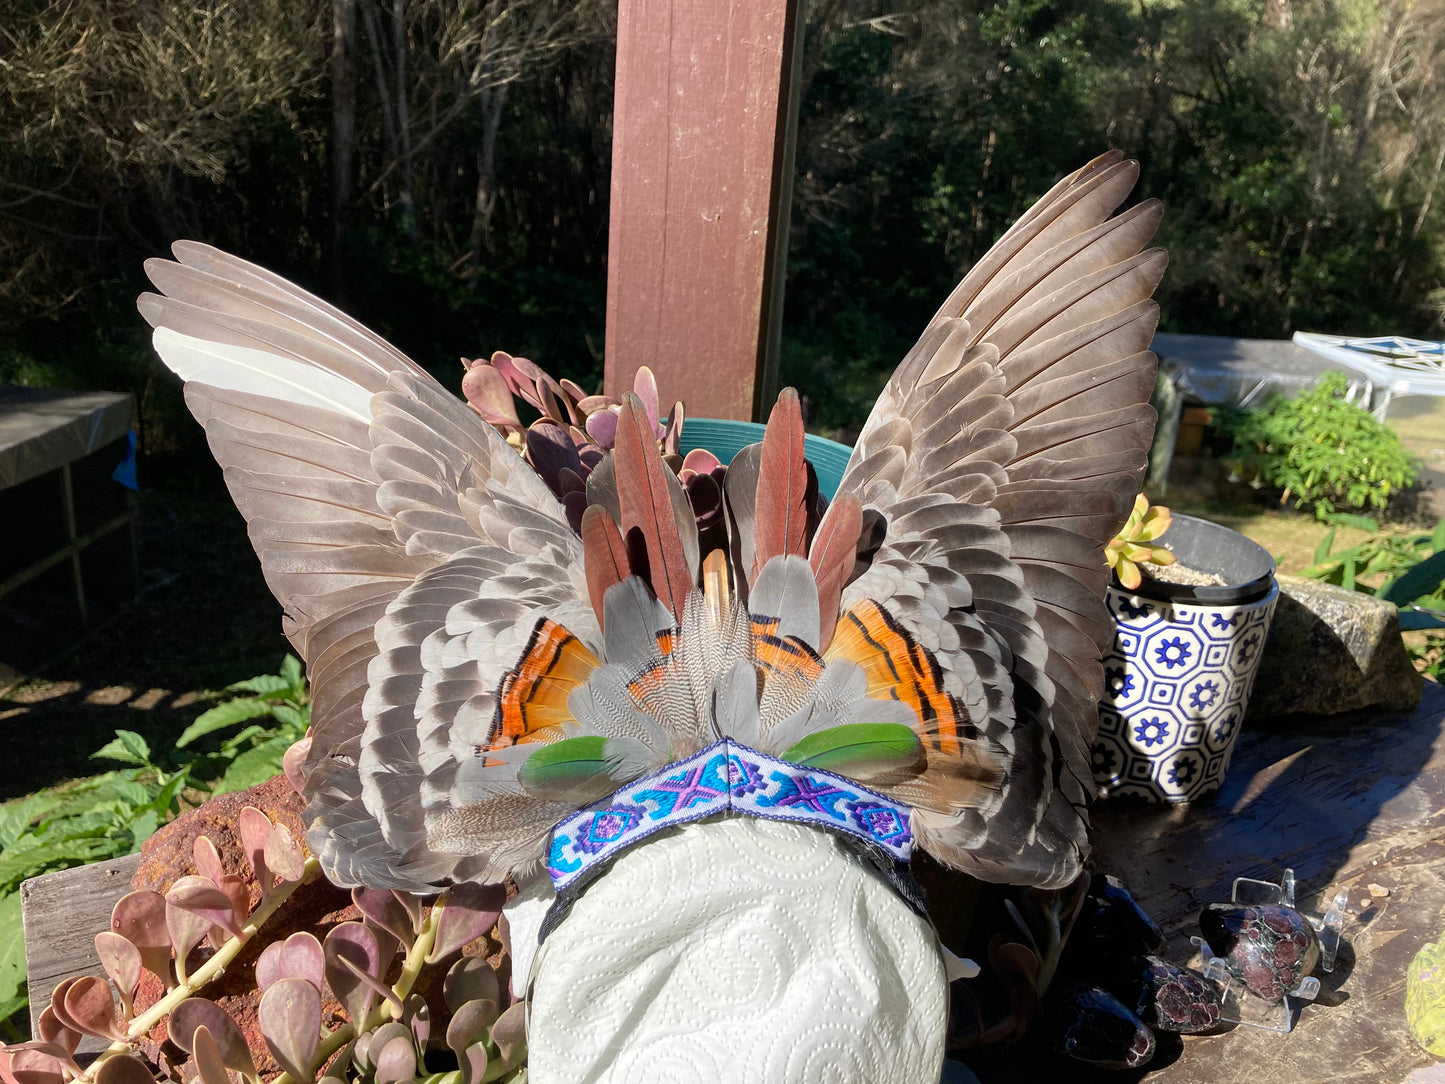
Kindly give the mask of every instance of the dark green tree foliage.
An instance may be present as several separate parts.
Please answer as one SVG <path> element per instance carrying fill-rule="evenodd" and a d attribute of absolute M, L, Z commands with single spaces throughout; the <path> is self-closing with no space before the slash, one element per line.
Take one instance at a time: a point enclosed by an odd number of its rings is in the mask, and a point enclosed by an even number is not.
<path fill-rule="evenodd" d="M 1295 329 L 1439 336 L 1445 307 L 1441 167 L 1445 151 L 1445 7 L 1437 2 L 1312 2 L 1225 0 L 1119 2 L 916 0 L 879 19 L 877 4 L 824 4 L 808 39 L 817 69 L 805 90 L 784 375 L 804 388 L 829 389 L 816 411 L 823 425 L 855 426 L 887 371 L 961 272 L 1054 179 L 1107 146 L 1120 146 L 1143 162 L 1142 194 L 1162 197 L 1169 209 L 1159 241 L 1170 249 L 1171 267 L 1158 294 L 1165 330 L 1285 338 Z"/>
<path fill-rule="evenodd" d="M 207 240 L 259 261 L 343 303 L 455 386 L 458 356 L 508 349 L 589 385 L 599 377 L 603 327 L 612 87 L 612 15 L 605 0 L 335 0 L 355 7 L 353 169 L 338 260 L 332 260 L 333 5 L 322 0 L 17 1 L 0 12 L 0 380 L 128 389 L 142 401 L 143 445 L 149 456 L 197 438 L 179 419 L 179 396 L 149 356 L 133 304 L 141 261 L 183 236 Z M 1163 197 L 1172 267 L 1159 293 L 1166 330 L 1277 337 L 1296 329 L 1438 337 L 1445 305 L 1445 0 L 813 0 L 808 5 L 782 375 L 809 395 L 812 425 L 847 433 L 960 272 L 1054 179 L 1112 145 L 1143 161 L 1142 194 Z"/>

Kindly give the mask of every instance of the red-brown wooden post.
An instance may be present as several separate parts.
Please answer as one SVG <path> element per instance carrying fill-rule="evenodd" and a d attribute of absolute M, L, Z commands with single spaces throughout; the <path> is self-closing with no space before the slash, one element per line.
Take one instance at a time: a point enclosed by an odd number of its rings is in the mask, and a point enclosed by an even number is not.
<path fill-rule="evenodd" d="M 798 0 L 621 0 L 619 8 L 605 347 L 605 391 L 613 396 L 629 389 L 638 366 L 653 368 L 665 401 L 684 399 L 690 417 L 756 418 L 776 389 L 776 362 L 792 173 L 792 120 L 796 115 L 794 61 Z"/>

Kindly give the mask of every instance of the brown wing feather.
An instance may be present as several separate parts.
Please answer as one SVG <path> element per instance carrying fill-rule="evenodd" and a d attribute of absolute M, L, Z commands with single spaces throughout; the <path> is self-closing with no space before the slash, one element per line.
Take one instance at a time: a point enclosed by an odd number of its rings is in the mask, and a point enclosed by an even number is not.
<path fill-rule="evenodd" d="M 604 508 L 598 505 L 589 505 L 582 516 L 581 532 L 590 600 L 600 627 L 604 622 L 604 598 L 607 590 L 631 574 L 624 543 L 617 524 Z"/>
<path fill-rule="evenodd" d="M 1112 151 L 1060 182 L 1009 230 L 952 293 L 887 386 L 861 435 L 842 487 L 890 522 L 874 565 L 845 593 L 844 604 L 866 589 L 922 643 L 938 642 L 945 671 L 951 666 L 946 648 L 956 634 L 961 648 L 971 621 L 1002 646 L 1007 669 L 979 666 L 980 697 L 990 705 L 982 736 L 1013 748 L 1009 775 L 990 816 L 922 815 L 919 840 L 937 856 L 989 878 L 1056 884 L 1074 877 L 1087 846 L 1088 750 L 1096 724 L 1095 700 L 1102 680 L 1097 651 L 1111 630 L 1102 602 L 1102 545 L 1122 523 L 1140 479 L 1152 426 L 1153 357 L 1145 352 L 1158 311 L 1148 299 L 1164 268 L 1163 253 L 1143 250 L 1161 214 L 1153 201 L 1113 216 L 1137 178 L 1137 166 Z M 972 519 L 948 504 L 924 504 L 929 496 L 970 503 Z"/>
<path fill-rule="evenodd" d="M 854 570 L 858 544 L 862 531 L 862 506 L 854 494 L 843 494 L 830 504 L 821 521 L 812 543 L 809 559 L 818 587 L 820 626 L 819 652 L 825 652 L 832 638 L 839 611 L 839 603 L 843 589 Z"/>

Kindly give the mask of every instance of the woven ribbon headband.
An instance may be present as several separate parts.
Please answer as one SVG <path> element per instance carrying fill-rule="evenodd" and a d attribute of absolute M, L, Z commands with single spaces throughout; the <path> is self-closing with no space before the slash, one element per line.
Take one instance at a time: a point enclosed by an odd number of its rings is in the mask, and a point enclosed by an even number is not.
<path fill-rule="evenodd" d="M 762 754 L 730 739 L 723 739 L 693 755 L 642 778 L 565 819 L 553 831 L 548 853 L 548 869 L 559 898 L 543 927 L 543 935 L 558 923 L 584 886 L 603 871 L 620 852 L 665 829 L 723 814 L 737 814 L 805 824 L 838 834 L 878 868 L 915 909 L 923 911 L 923 893 L 907 869 L 914 845 L 910 808 L 838 775 L 797 765 Z"/>

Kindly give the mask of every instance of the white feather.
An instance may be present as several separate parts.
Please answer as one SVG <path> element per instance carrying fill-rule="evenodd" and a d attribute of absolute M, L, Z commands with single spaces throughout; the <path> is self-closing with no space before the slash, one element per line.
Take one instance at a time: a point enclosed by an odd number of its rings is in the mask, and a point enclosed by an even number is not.
<path fill-rule="evenodd" d="M 185 381 L 195 381 L 218 388 L 273 398 L 288 402 L 312 405 L 368 423 L 372 420 L 370 402 L 372 393 L 363 387 L 319 367 L 266 351 L 205 340 L 162 327 L 153 333 L 153 345 L 165 364 Z"/>

